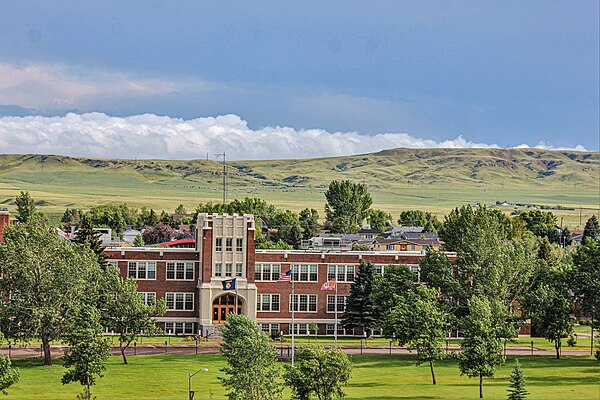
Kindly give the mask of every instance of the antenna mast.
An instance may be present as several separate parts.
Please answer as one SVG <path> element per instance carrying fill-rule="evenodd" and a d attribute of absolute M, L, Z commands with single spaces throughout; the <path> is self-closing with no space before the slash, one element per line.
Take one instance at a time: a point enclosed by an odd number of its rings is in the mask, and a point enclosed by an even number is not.
<path fill-rule="evenodd" d="M 226 203 L 226 153 L 224 152 L 222 153 L 218 153 L 214 155 L 217 157 L 222 157 L 223 171 L 223 209 L 225 209 Z"/>

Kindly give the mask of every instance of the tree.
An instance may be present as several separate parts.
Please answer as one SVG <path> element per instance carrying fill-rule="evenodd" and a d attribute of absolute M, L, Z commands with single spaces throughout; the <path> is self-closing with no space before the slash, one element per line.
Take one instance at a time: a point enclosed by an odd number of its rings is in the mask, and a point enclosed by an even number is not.
<path fill-rule="evenodd" d="M 525 388 L 526 385 L 524 373 L 520 363 L 518 359 L 516 359 L 509 379 L 511 383 L 508 391 L 509 393 L 507 397 L 508 400 L 524 400 L 528 393 Z"/>
<path fill-rule="evenodd" d="M 356 278 L 350 289 L 350 294 L 346 300 L 346 305 L 342 320 L 342 324 L 346 329 L 359 328 L 369 334 L 376 326 L 377 320 L 376 311 L 373 302 L 372 296 L 373 290 L 374 268 L 371 262 L 367 262 L 361 261 Z"/>
<path fill-rule="evenodd" d="M 344 398 L 344 393 L 341 386 L 347 383 L 351 377 L 352 365 L 348 357 L 344 351 L 340 349 L 333 349 L 326 351 L 322 346 L 305 346 L 297 349 L 295 355 L 295 367 L 286 366 L 284 377 L 286 383 L 292 390 L 292 398 L 298 400 L 309 400 L 311 395 L 315 395 L 319 400 L 330 400 L 336 398 Z"/>
<path fill-rule="evenodd" d="M 596 215 L 591 215 L 593 216 L 588 219 L 584 228 L 583 239 L 584 240 L 588 238 L 595 240 L 600 240 L 600 225 Z"/>
<path fill-rule="evenodd" d="M 150 245 L 154 244 L 167 242 L 173 239 L 176 235 L 176 231 L 170 226 L 161 222 L 155 226 L 146 228 L 142 235 L 144 243 Z"/>
<path fill-rule="evenodd" d="M 65 338 L 70 347 L 64 350 L 63 366 L 69 370 L 63 375 L 62 380 L 63 385 L 73 382 L 78 382 L 86 387 L 85 400 L 91 400 L 91 386 L 95 384 L 96 380 L 96 376 L 102 377 L 102 372 L 106 370 L 105 364 L 110 355 L 110 347 L 108 339 L 101 337 L 102 327 L 100 323 L 100 315 L 95 307 L 84 305 L 72 320 L 70 329 Z"/>
<path fill-rule="evenodd" d="M 337 181 L 333 180 L 330 184 L 325 196 L 327 201 L 325 208 L 327 218 L 332 224 L 332 231 L 339 233 L 354 233 L 358 231 L 362 222 L 367 215 L 367 210 L 372 206 L 372 199 L 365 184 L 354 183 L 347 180 L 343 181 Z"/>
<path fill-rule="evenodd" d="M 285 242 L 281 240 L 275 243 L 269 240 L 263 240 L 255 247 L 258 249 L 267 249 L 288 250 L 293 250 L 293 246 L 292 246 Z"/>
<path fill-rule="evenodd" d="M 223 340 L 220 350 L 228 365 L 220 370 L 227 375 L 219 378 L 228 392 L 228 398 L 238 400 L 267 400 L 282 399 L 282 390 L 279 380 L 281 372 L 276 357 L 276 350 L 270 346 L 267 335 L 259 330 L 257 324 L 246 316 L 231 313 L 228 317 L 226 322 L 221 329 Z"/>
<path fill-rule="evenodd" d="M 275 231 L 269 234 L 269 239 L 273 242 L 282 241 L 297 249 L 300 248 L 303 233 L 298 214 L 288 210 L 280 212 L 276 212 L 269 220 L 269 226 Z"/>
<path fill-rule="evenodd" d="M 3 270 L 4 276 L 0 281 L 0 293 L 9 293 L 10 301 L 0 303 L 0 326 L 8 337 L 25 340 L 36 336 L 41 338 L 45 365 L 51 365 L 50 340 L 63 338 L 68 317 L 77 311 L 82 304 L 97 304 L 102 286 L 108 274 L 99 266 L 96 255 L 88 248 L 63 240 L 54 232 L 42 226 L 35 221 L 29 221 L 12 227 L 5 232 L 5 245 L 0 247 L 0 264 Z"/>
<path fill-rule="evenodd" d="M 600 242 L 596 240 L 586 239 L 583 244 L 579 246 L 573 255 L 573 275 L 572 279 L 575 295 L 580 299 L 584 311 L 592 316 L 597 318 L 600 314 Z"/>
<path fill-rule="evenodd" d="M 463 319 L 463 323 L 464 339 L 461 343 L 462 352 L 459 356 L 459 367 L 462 375 L 466 375 L 469 377 L 479 377 L 479 397 L 483 399 L 483 377 L 494 377 L 496 367 L 504 362 L 502 341 L 498 336 L 494 314 L 494 307 L 486 297 L 480 296 L 474 296 L 469 299 L 468 304 L 469 315 Z"/>
<path fill-rule="evenodd" d="M 106 258 L 105 248 L 100 238 L 101 234 L 100 232 L 93 229 L 93 224 L 91 219 L 88 215 L 84 215 L 81 219 L 79 227 L 74 242 L 90 248 L 96 255 L 99 265 L 105 268 L 108 264 Z"/>
<path fill-rule="evenodd" d="M 550 212 L 546 212 L 539 210 L 530 210 L 528 211 L 524 211 L 518 214 L 518 218 L 524 221 L 528 230 L 532 232 L 535 236 L 542 237 L 547 237 L 551 243 L 559 243 L 559 232 L 556 227 L 556 217 Z"/>
<path fill-rule="evenodd" d="M 187 212 L 185 206 L 182 204 L 180 204 L 175 208 L 174 213 L 175 214 L 187 214 Z"/>
<path fill-rule="evenodd" d="M 19 195 L 16 198 L 15 202 L 17 210 L 17 220 L 22 223 L 28 222 L 30 219 L 36 215 L 36 207 L 35 203 L 33 199 L 28 191 L 21 191 Z"/>
<path fill-rule="evenodd" d="M 252 214 L 256 216 L 262 216 L 269 217 L 273 215 L 276 211 L 275 206 L 268 204 L 265 200 L 255 197 L 250 198 L 246 197 L 242 200 L 235 199 L 226 205 L 226 210 L 220 212 L 227 212 L 230 214 L 236 213 L 240 215 L 245 214 Z"/>
<path fill-rule="evenodd" d="M 148 218 L 145 224 L 146 227 L 150 226 L 154 226 L 158 224 L 160 222 L 159 217 L 158 217 L 153 209 L 150 209 L 150 214 L 149 212 Z"/>
<path fill-rule="evenodd" d="M 371 228 L 376 230 L 380 232 L 384 232 L 391 228 L 392 224 L 392 215 L 382 210 L 374 209 L 369 209 L 367 212 L 367 220 L 371 227 Z"/>
<path fill-rule="evenodd" d="M 405 226 L 420 226 L 424 227 L 424 232 L 431 232 L 436 233 L 442 228 L 442 224 L 433 213 L 429 212 L 425 212 L 421 210 L 409 210 L 405 211 L 402 211 L 398 219 L 398 224 Z"/>
<path fill-rule="evenodd" d="M 142 333 L 149 334 L 159 333 L 161 331 L 155 326 L 156 319 L 154 318 L 164 314 L 166 310 L 166 304 L 164 299 L 156 301 L 155 299 L 146 304 L 141 296 L 137 291 L 137 285 L 134 279 L 118 277 L 114 278 L 111 289 L 115 295 L 107 300 L 104 322 L 109 329 L 119 335 L 119 346 L 122 356 L 124 364 L 128 364 L 126 352 L 132 341 Z"/>
<path fill-rule="evenodd" d="M 402 302 L 402 297 L 409 289 L 413 287 L 416 281 L 416 275 L 405 265 L 389 265 L 384 267 L 384 274 L 374 274 L 372 296 L 371 294 L 378 326 L 385 318 L 387 313 Z"/>
<path fill-rule="evenodd" d="M 449 319 L 445 311 L 439 306 L 440 294 L 439 290 L 421 285 L 412 290 L 405 292 L 399 305 L 395 306 L 385 318 L 383 329 L 387 337 L 393 337 L 401 345 L 407 344 L 408 350 L 416 350 L 418 359 L 417 366 L 425 362 L 429 364 L 433 383 L 435 386 L 436 382 L 434 367 L 435 362 L 444 358 L 445 354 L 443 346 L 450 329 Z"/>
<path fill-rule="evenodd" d="M 136 247 L 143 247 L 145 244 L 143 238 L 141 234 L 138 234 L 134 239 L 133 246 Z"/>
<path fill-rule="evenodd" d="M 20 373 L 18 369 L 12 367 L 10 358 L 4 355 L 0 355 L 0 393 L 4 394 L 8 394 L 6 390 L 12 385 L 18 382 L 20 377 Z M 3 337 L 0 331 L 0 344 L 2 341 Z"/>
<path fill-rule="evenodd" d="M 303 231 L 303 239 L 307 240 L 318 235 L 321 229 L 321 226 L 318 221 L 319 217 L 318 211 L 314 209 L 305 208 L 299 213 L 299 217 L 300 225 Z"/>

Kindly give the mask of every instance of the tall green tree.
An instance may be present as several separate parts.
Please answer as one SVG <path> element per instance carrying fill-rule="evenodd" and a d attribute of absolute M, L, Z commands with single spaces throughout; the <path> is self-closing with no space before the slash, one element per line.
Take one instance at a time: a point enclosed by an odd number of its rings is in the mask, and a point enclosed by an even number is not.
<path fill-rule="evenodd" d="M 19 381 L 20 375 L 20 371 L 16 368 L 12 368 L 11 359 L 4 355 L 0 355 L 0 393 L 4 394 L 8 394 L 6 390 L 11 386 Z M 0 344 L 2 343 L 3 337 L 0 331 Z"/>
<path fill-rule="evenodd" d="M 405 226 L 424 226 L 424 231 L 429 232 L 437 233 L 441 228 L 442 224 L 433 213 L 429 212 L 425 212 L 421 210 L 407 210 L 401 212 L 398 220 L 398 224 Z"/>
<path fill-rule="evenodd" d="M 384 274 L 375 273 L 373 281 L 372 299 L 378 326 L 381 324 L 385 318 L 387 313 L 402 302 L 404 294 L 414 286 L 416 282 L 416 275 L 405 265 L 388 265 L 384 267 Z"/>
<path fill-rule="evenodd" d="M 292 398 L 298 400 L 309 400 L 313 394 L 318 400 L 331 400 L 335 398 L 343 398 L 345 395 L 341 387 L 350 380 L 352 369 L 352 365 L 346 353 L 342 350 L 336 348 L 327 350 L 320 346 L 305 346 L 297 349 L 295 355 L 296 362 L 294 367 L 286 366 L 284 376 L 285 384 L 292 389 Z"/>
<path fill-rule="evenodd" d="M 246 197 L 242 200 L 235 199 L 228 204 L 226 208 L 225 212 L 232 214 L 236 213 L 240 215 L 245 214 L 252 214 L 256 216 L 264 216 L 268 218 L 273 215 L 276 211 L 275 207 L 264 200 L 256 197 Z"/>
<path fill-rule="evenodd" d="M 107 273 L 99 266 L 96 255 L 88 248 L 61 239 L 55 232 L 44 227 L 35 221 L 29 221 L 12 227 L 5 232 L 5 245 L 0 247 L 0 264 L 3 270 L 4 276 L 0 281 L 0 293 L 9 293 L 10 301 L 0 302 L 0 327 L 7 337 L 24 340 L 34 337 L 41 337 L 45 365 L 51 365 L 50 341 L 63 338 L 68 317 L 76 312 L 82 304 L 97 304 Z"/>
<path fill-rule="evenodd" d="M 474 296 L 469 299 L 468 304 L 469 315 L 463 319 L 462 324 L 463 326 L 464 338 L 461 344 L 462 351 L 459 357 L 459 367 L 462 375 L 479 378 L 479 397 L 483 399 L 483 377 L 493 377 L 497 366 L 501 365 L 504 361 L 502 341 L 499 337 L 497 329 L 498 325 L 494 313 L 496 308 L 485 296 Z"/>
<path fill-rule="evenodd" d="M 187 211 L 184 205 L 183 204 L 179 204 L 175 209 L 174 212 L 176 214 L 187 214 Z"/>
<path fill-rule="evenodd" d="M 600 242 L 596 240 L 586 239 L 583 244 L 579 246 L 573 255 L 573 277 L 572 281 L 575 294 L 580 300 L 583 307 L 584 311 L 596 319 L 600 316 Z"/>
<path fill-rule="evenodd" d="M 529 291 L 523 299 L 523 305 L 529 315 L 534 333 L 544 337 L 555 345 L 556 359 L 560 358 L 560 350 L 562 343 L 562 338 L 566 338 L 572 331 L 572 322 L 569 315 L 572 309 L 572 303 L 571 290 L 569 282 L 572 274 L 567 266 L 563 264 L 562 268 L 550 269 L 544 271 L 539 282 L 536 287 Z"/>
<path fill-rule="evenodd" d="M 305 208 L 299 214 L 300 225 L 303 231 L 303 239 L 307 240 L 313 237 L 317 236 L 322 228 L 319 222 L 319 215 L 317 210 L 313 209 Z"/>
<path fill-rule="evenodd" d="M 112 283 L 111 288 L 113 295 L 107 301 L 105 308 L 104 323 L 107 328 L 119 335 L 119 346 L 124 364 L 129 364 L 126 355 L 126 350 L 135 339 L 142 333 L 149 335 L 161 332 L 156 326 L 156 317 L 162 316 L 166 311 L 166 304 L 164 299 L 150 301 L 146 304 L 143 298 L 137 291 L 137 285 L 134 279 L 115 277 Z"/>
<path fill-rule="evenodd" d="M 63 385 L 73 382 L 78 382 L 86 387 L 85 396 L 85 400 L 91 400 L 91 386 L 96 383 L 96 377 L 102 377 L 102 372 L 106 370 L 106 362 L 110 355 L 110 348 L 109 339 L 101 337 L 102 331 L 102 327 L 100 324 L 100 314 L 94 306 L 83 305 L 70 323 L 70 327 L 68 332 L 65 336 L 65 340 L 70 346 L 64 350 L 63 366 L 69 370 L 62 376 L 62 381 Z"/>
<path fill-rule="evenodd" d="M 511 383 L 508 391 L 509 393 L 507 397 L 508 400 L 523 400 L 527 398 L 528 393 L 526 389 L 526 382 L 524 373 L 520 363 L 518 359 L 516 359 L 509 379 Z"/>
<path fill-rule="evenodd" d="M 552 213 L 539 210 L 527 210 L 529 211 L 524 211 L 518 214 L 518 218 L 525 222 L 526 228 L 536 236 L 541 237 L 547 237 L 551 243 L 558 243 L 560 235 L 556 225 L 557 219 Z"/>
<path fill-rule="evenodd" d="M 424 363 L 429 363 L 433 385 L 437 384 L 434 367 L 435 362 L 444 358 L 444 341 L 450 331 L 450 325 L 448 315 L 439 304 L 440 298 L 440 290 L 421 285 L 412 290 L 407 291 L 402 297 L 401 303 L 393 308 L 386 317 L 383 326 L 383 330 L 387 337 L 392 337 L 401 345 L 406 345 L 410 351 L 415 350 L 417 354 L 417 365 Z"/>
<path fill-rule="evenodd" d="M 600 240 L 600 225 L 596 215 L 592 215 L 588 220 L 584 228 L 583 240 L 588 239 L 596 240 Z"/>
<path fill-rule="evenodd" d="M 269 218 L 268 223 L 273 232 L 269 234 L 269 240 L 275 242 L 282 241 L 297 249 L 300 248 L 303 233 L 303 229 L 300 222 L 298 214 L 288 210 L 285 211 L 275 212 L 271 218 Z"/>
<path fill-rule="evenodd" d="M 388 230 L 392 227 L 392 218 L 391 214 L 382 210 L 376 209 L 369 209 L 367 212 L 367 222 L 370 224 L 371 228 L 376 230 L 380 232 L 384 232 Z"/>
<path fill-rule="evenodd" d="M 267 335 L 260 331 L 256 323 L 244 315 L 230 314 L 221 330 L 223 338 L 220 352 L 225 358 L 227 365 L 221 370 L 227 376 L 219 378 L 228 392 L 227 397 L 233 400 L 273 400 L 282 398 L 282 388 L 279 380 L 281 373 L 276 357 L 276 351 L 269 343 Z"/>
<path fill-rule="evenodd" d="M 74 242 L 83 246 L 88 247 L 93 251 L 97 258 L 99 265 L 106 269 L 108 264 L 106 260 L 106 253 L 104 252 L 105 248 L 100 238 L 101 234 L 100 232 L 93 229 L 94 227 L 90 216 L 84 215 L 81 219 L 79 227 Z"/>
<path fill-rule="evenodd" d="M 370 261 L 368 262 L 361 261 L 356 278 L 350 289 L 350 295 L 347 297 L 345 310 L 342 319 L 343 326 L 347 329 L 358 328 L 370 335 L 373 329 L 377 328 L 377 316 L 372 296 L 373 292 L 374 267 Z"/>
<path fill-rule="evenodd" d="M 28 191 L 21 191 L 19 195 L 16 197 L 15 201 L 17 212 L 17 220 L 22 223 L 28 222 L 31 219 L 36 215 L 36 207 L 35 203 L 33 199 Z"/>
<path fill-rule="evenodd" d="M 331 182 L 325 195 L 327 202 L 325 209 L 327 219 L 331 222 L 333 231 L 339 233 L 354 233 L 359 230 L 361 224 L 367 216 L 367 212 L 372 204 L 372 199 L 365 184 L 354 183 L 348 180 L 338 181 Z"/>

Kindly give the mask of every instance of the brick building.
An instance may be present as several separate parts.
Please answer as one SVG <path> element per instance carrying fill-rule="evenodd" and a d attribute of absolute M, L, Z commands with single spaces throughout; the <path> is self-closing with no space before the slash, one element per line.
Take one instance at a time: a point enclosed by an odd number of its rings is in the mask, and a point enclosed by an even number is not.
<path fill-rule="evenodd" d="M 381 274 L 388 264 L 408 264 L 417 275 L 419 260 L 425 256 L 424 251 L 366 252 L 322 252 L 295 250 L 255 250 L 255 222 L 252 215 L 236 215 L 198 214 L 196 248 L 119 248 L 106 250 L 110 262 L 119 270 L 120 274 L 137 280 L 138 288 L 146 300 L 166 298 L 168 312 L 158 319 L 159 326 L 171 334 L 211 334 L 236 308 L 235 291 L 224 291 L 222 281 L 236 278 L 238 292 L 237 305 L 238 311 L 259 323 L 264 331 L 276 331 L 291 332 L 292 306 L 295 310 L 295 325 L 297 334 L 307 334 L 309 324 L 317 323 L 319 334 L 333 334 L 335 327 L 335 308 L 342 314 L 345 301 L 361 261 L 371 261 Z M 323 283 L 334 278 L 338 283 L 338 298 L 333 292 L 320 290 Z M 295 288 L 293 299 L 291 283 L 277 281 L 281 274 L 291 269 Z M 360 332 L 345 332 L 338 322 L 338 333 L 350 335 Z"/>

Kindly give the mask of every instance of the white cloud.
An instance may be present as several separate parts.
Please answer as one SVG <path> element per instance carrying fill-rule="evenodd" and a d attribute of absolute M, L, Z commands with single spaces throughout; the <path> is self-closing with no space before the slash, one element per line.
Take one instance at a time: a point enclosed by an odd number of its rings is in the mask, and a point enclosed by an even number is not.
<path fill-rule="evenodd" d="M 584 146 L 580 145 L 576 145 L 575 147 L 568 147 L 554 146 L 551 144 L 547 143 L 543 141 L 540 141 L 537 145 L 533 146 L 529 146 L 528 144 L 521 144 L 517 146 L 513 147 L 517 149 L 526 148 L 531 148 L 547 150 L 561 150 L 582 151 L 587 151 L 587 150 Z"/>
<path fill-rule="evenodd" d="M 99 99 L 108 98 L 130 98 L 138 96 L 150 96 L 167 94 L 177 92 L 211 90 L 215 88 L 213 84 L 198 80 L 175 80 L 151 78 L 134 77 L 122 72 L 110 71 L 99 69 L 86 69 L 60 64 L 29 64 L 21 66 L 17 65 L 0 63 L 0 104 L 17 104 L 22 107 L 44 109 L 67 108 L 77 108 L 89 106 Z"/>
<path fill-rule="evenodd" d="M 398 147 L 419 148 L 497 148 L 497 145 L 471 142 L 459 135 L 456 139 L 439 142 L 432 140 L 416 138 L 404 133 L 385 133 L 369 136 L 351 132 L 330 132 L 320 129 L 298 130 L 288 127 L 268 127 L 257 130 L 250 129 L 246 122 L 236 115 L 225 115 L 188 120 L 147 114 L 124 117 L 114 117 L 99 113 L 76 114 L 70 113 L 63 117 L 48 117 L 36 116 L 0 118 L 0 149 L 5 153 L 37 153 L 92 157 L 119 158 L 143 158 L 188 159 L 201 158 L 225 151 L 228 159 L 280 159 L 334 156 L 365 153 Z"/>

